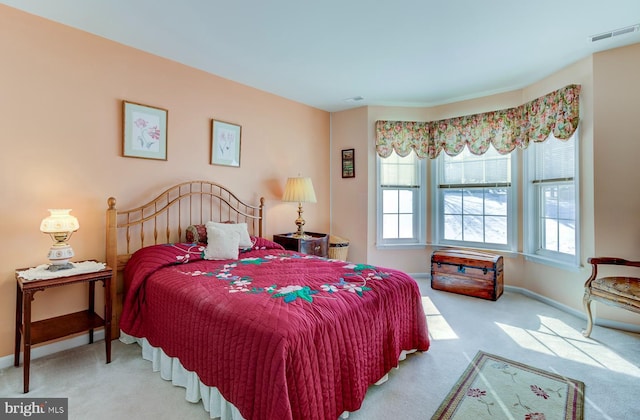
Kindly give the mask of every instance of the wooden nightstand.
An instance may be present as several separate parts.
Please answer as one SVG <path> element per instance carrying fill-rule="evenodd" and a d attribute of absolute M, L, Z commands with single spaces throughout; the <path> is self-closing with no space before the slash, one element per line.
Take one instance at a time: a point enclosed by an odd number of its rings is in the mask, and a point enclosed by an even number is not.
<path fill-rule="evenodd" d="M 30 352 L 33 345 L 74 334 L 89 331 L 90 343 L 93 343 L 93 329 L 104 326 L 106 354 L 106 364 L 111 362 L 111 303 L 110 288 L 112 272 L 111 268 L 107 267 L 99 271 L 45 279 L 28 280 L 20 276 L 28 268 L 16 270 L 17 289 L 16 306 L 16 320 L 15 343 L 14 366 L 19 366 L 20 358 L 20 347 L 22 336 L 24 336 L 24 364 L 23 368 L 24 382 L 24 394 L 29 391 Z M 84 282 L 89 283 L 88 309 L 83 311 L 33 322 L 31 320 L 31 304 L 35 293 L 49 288 Z M 94 312 L 95 285 L 96 281 L 102 281 L 104 288 L 104 320 Z M 64 271 L 59 273 L 64 276 Z"/>
<path fill-rule="evenodd" d="M 286 250 L 290 250 L 312 255 L 323 257 L 328 257 L 328 242 L 329 236 L 328 234 L 309 232 L 304 232 L 308 237 L 300 238 L 296 238 L 293 233 L 279 234 L 273 236 L 273 241 L 283 246 Z"/>

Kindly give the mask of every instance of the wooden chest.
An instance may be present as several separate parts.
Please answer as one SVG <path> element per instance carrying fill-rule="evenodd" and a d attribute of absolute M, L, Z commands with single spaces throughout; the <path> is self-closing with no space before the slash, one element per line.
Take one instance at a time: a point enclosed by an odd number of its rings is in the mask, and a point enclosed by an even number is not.
<path fill-rule="evenodd" d="M 431 259 L 431 285 L 432 289 L 445 291 L 472 296 L 485 299 L 496 300 L 502 295 L 504 286 L 503 279 L 503 257 L 492 253 L 459 249 L 441 249 L 433 252 Z"/>

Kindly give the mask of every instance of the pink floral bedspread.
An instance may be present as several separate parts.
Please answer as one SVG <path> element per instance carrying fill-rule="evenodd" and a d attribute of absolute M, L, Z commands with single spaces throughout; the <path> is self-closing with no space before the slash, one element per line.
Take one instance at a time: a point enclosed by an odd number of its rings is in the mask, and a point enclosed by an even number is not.
<path fill-rule="evenodd" d="M 326 259 L 268 247 L 241 253 L 238 260 L 212 261 L 202 259 L 203 246 L 192 244 L 169 244 L 144 248 L 134 253 L 125 270 L 126 295 L 120 326 L 125 333 L 148 340 L 153 346 L 161 347 L 167 355 L 178 358 L 186 369 L 197 373 L 203 383 L 217 388 L 226 400 L 234 404 L 245 419 L 335 419 L 342 413 L 359 409 L 369 386 L 380 379 L 397 363 L 402 350 L 427 350 L 429 346 L 426 320 L 417 283 L 406 274 L 395 270 Z"/>

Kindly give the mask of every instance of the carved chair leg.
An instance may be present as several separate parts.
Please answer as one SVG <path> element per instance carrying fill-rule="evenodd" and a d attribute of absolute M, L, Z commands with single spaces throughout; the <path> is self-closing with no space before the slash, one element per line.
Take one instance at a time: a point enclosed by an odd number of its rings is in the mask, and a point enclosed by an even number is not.
<path fill-rule="evenodd" d="M 589 337 L 592 331 L 593 323 L 591 308 L 591 301 L 587 294 L 585 294 L 583 298 L 583 304 L 585 311 L 587 315 L 587 319 L 588 323 L 586 329 L 582 331 L 583 336 L 585 337 Z"/>

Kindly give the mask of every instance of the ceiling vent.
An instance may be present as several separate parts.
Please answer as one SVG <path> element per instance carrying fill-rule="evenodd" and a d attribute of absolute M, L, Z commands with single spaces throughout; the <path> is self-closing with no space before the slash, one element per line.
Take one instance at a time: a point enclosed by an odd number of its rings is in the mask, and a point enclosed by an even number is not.
<path fill-rule="evenodd" d="M 359 96 L 348 98 L 343 100 L 346 102 L 353 103 L 363 101 L 365 97 Z"/>
<path fill-rule="evenodd" d="M 610 38 L 621 35 L 637 32 L 640 28 L 640 24 L 630 26 L 626 27 L 603 33 L 596 35 L 591 36 L 590 39 L 591 42 L 594 42 Z"/>

